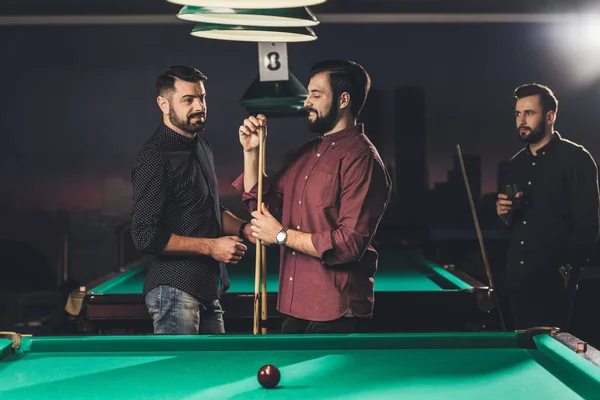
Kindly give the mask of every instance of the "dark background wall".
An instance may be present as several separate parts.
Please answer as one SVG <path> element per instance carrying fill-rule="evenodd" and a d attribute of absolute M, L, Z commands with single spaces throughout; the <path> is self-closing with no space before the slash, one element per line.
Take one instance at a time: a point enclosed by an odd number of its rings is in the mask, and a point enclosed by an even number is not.
<path fill-rule="evenodd" d="M 0 26 L 0 75 L 3 89 L 0 104 L 0 239 L 28 242 L 45 255 L 50 271 L 67 264 L 74 279 L 84 282 L 115 268 L 118 263 L 117 229 L 127 221 L 131 197 L 129 174 L 134 156 L 161 119 L 155 102 L 154 80 L 168 65 L 193 64 L 208 75 L 208 136 L 213 146 L 224 204 L 240 211 L 239 195 L 228 186 L 242 170 L 242 156 L 236 130 L 246 115 L 238 100 L 258 73 L 257 44 L 204 40 L 189 36 L 190 24 L 158 25 L 6 26 Z M 324 24 L 316 29 L 319 39 L 315 42 L 288 45 L 290 69 L 306 86 L 309 66 L 326 58 L 354 59 L 371 73 L 373 90 L 363 118 L 367 132 L 378 146 L 395 180 L 395 200 L 383 224 L 393 226 L 414 217 L 415 221 L 435 230 L 461 229 L 473 233 L 473 226 L 456 162 L 454 146 L 461 144 L 484 227 L 494 235 L 493 205 L 500 167 L 521 147 L 514 129 L 512 90 L 520 84 L 535 81 L 551 86 L 560 100 L 557 128 L 565 137 L 585 145 L 596 158 L 599 154 L 600 55 L 592 49 L 593 38 L 577 24 L 509 24 Z M 310 138 L 302 118 L 276 119 L 270 122 L 267 169 L 276 171 L 287 152 Z M 63 232 L 69 232 L 69 253 L 65 260 Z M 3 262 L 2 269 L 12 271 L 11 263 Z"/>

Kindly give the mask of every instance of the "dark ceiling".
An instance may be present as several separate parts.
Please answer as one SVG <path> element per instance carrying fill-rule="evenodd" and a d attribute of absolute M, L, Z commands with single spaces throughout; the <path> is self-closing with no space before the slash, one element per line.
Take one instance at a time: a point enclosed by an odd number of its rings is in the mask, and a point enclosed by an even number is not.
<path fill-rule="evenodd" d="M 496 13 L 526 14 L 531 13 L 562 13 L 579 11 L 598 4 L 597 0 L 501 0 L 495 1 L 487 0 L 330 0 L 325 3 L 311 8 L 315 14 L 351 14 L 374 13 L 380 14 L 401 13 L 424 13 L 428 14 L 447 13 Z M 165 0 L 0 0 L 0 16 L 65 15 L 172 15 L 177 13 L 181 6 L 169 3 Z"/>

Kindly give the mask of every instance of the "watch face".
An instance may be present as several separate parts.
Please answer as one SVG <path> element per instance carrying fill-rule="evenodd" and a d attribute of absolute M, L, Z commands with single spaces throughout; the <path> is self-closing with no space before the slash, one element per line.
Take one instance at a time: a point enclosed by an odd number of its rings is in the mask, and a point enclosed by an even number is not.
<path fill-rule="evenodd" d="M 278 242 L 282 242 L 284 241 L 286 236 L 285 233 L 286 232 L 280 232 L 276 235 L 276 239 Z"/>

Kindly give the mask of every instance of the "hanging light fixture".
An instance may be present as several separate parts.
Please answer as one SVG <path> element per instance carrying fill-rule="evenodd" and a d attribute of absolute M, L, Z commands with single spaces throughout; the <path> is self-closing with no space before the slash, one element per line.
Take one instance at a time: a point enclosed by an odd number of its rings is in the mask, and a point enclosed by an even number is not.
<path fill-rule="evenodd" d="M 247 9 L 286 8 L 312 6 L 324 3 L 327 0 L 167 0 L 173 4 L 186 5 L 200 7 L 225 7 Z"/>
<path fill-rule="evenodd" d="M 266 118 L 283 117 L 298 117 L 307 116 L 307 112 L 303 106 L 291 105 L 293 106 L 283 106 L 271 108 L 263 108 L 259 107 L 257 108 L 247 107 L 245 111 L 251 115 L 263 114 Z"/>
<path fill-rule="evenodd" d="M 257 76 L 250 86 L 245 92 L 240 100 L 240 104 L 251 114 L 261 113 L 267 116 L 298 116 L 305 115 L 306 111 L 304 107 L 304 102 L 308 96 L 308 92 L 293 73 L 288 72 L 288 79 L 277 81 L 261 81 L 260 76 Z"/>
<path fill-rule="evenodd" d="M 317 26 L 319 22 L 313 13 L 307 7 L 289 8 L 263 9 L 239 9 L 219 7 L 204 7 L 184 6 L 176 16 L 182 20 L 205 23 L 259 26 L 298 27 L 302 27 Z"/>
<path fill-rule="evenodd" d="M 236 25 L 214 24 L 202 23 L 196 25 L 192 30 L 191 35 L 203 38 L 234 41 L 261 42 L 304 42 L 316 40 L 317 36 L 311 28 L 307 27 L 269 27 L 271 26 L 262 27 L 242 25 Z"/>

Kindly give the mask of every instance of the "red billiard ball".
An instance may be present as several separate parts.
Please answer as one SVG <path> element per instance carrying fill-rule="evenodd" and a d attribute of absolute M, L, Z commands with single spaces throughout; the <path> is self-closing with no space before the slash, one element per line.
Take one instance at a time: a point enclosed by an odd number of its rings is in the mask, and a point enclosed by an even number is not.
<path fill-rule="evenodd" d="M 278 368 L 273 365 L 268 364 L 261 367 L 258 372 L 257 377 L 260 384 L 265 388 L 270 389 L 276 387 L 280 380 L 280 372 Z"/>

